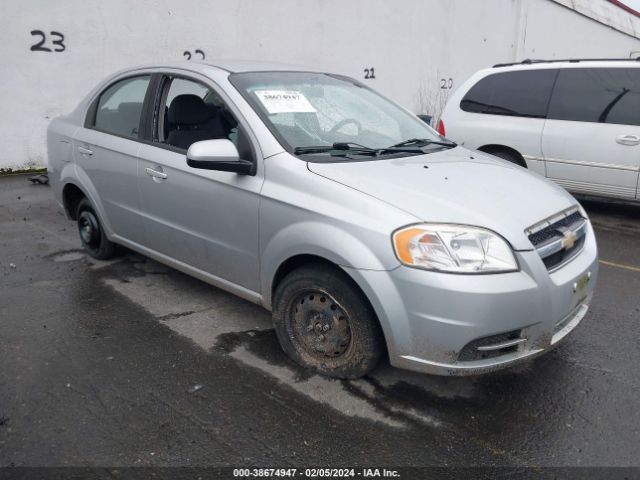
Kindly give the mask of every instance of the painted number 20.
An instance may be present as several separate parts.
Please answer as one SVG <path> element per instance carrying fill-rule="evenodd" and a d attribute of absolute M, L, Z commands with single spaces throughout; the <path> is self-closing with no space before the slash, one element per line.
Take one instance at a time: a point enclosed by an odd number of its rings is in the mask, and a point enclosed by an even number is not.
<path fill-rule="evenodd" d="M 443 78 L 441 79 L 440 80 L 440 89 L 451 89 L 453 86 L 453 79 L 451 78 L 445 79 L 447 78 Z"/>
<path fill-rule="evenodd" d="M 41 38 L 38 42 L 31 46 L 30 51 L 60 52 L 65 51 L 66 47 L 64 43 L 64 36 L 61 32 L 51 31 L 50 35 L 53 39 L 51 44 L 56 47 L 54 50 L 48 47 L 44 46 L 47 39 L 46 34 L 42 31 L 38 30 L 34 30 L 30 32 L 32 36 L 39 37 Z"/>

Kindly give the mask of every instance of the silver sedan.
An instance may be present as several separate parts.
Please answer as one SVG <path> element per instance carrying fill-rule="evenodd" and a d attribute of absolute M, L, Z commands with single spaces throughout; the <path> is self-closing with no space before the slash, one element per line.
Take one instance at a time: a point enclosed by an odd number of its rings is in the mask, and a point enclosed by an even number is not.
<path fill-rule="evenodd" d="M 353 379 L 368 373 L 385 354 L 394 366 L 435 374 L 454 375 L 486 372 L 530 358 L 553 348 L 579 324 L 587 311 L 597 273 L 597 251 L 593 230 L 584 210 L 565 190 L 515 165 L 459 147 L 437 133 L 411 113 L 357 81 L 345 76 L 280 65 L 224 62 L 215 65 L 187 63 L 128 69 L 103 80 L 69 115 L 53 119 L 48 131 L 49 171 L 56 197 L 70 218 L 77 220 L 81 242 L 92 257 L 105 260 L 118 253 L 120 244 L 271 310 L 277 335 L 284 351 L 299 364 L 330 376 Z"/>

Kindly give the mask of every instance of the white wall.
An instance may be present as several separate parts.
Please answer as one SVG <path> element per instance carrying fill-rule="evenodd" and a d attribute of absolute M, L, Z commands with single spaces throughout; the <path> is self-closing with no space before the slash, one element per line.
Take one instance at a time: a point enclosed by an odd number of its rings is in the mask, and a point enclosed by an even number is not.
<path fill-rule="evenodd" d="M 208 61 L 218 58 L 263 59 L 325 68 L 363 79 L 365 68 L 375 68 L 375 78 L 367 82 L 418 113 L 439 113 L 449 91 L 440 87 L 441 79 L 452 79 L 454 89 L 476 70 L 496 63 L 531 57 L 628 57 L 631 51 L 640 51 L 640 39 L 624 31 L 640 32 L 640 19 L 626 13 L 605 14 L 615 6 L 604 0 L 589 0 L 592 10 L 584 6 L 586 0 L 578 1 L 582 14 L 564 6 L 577 0 L 184 0 L 178 2 L 166 0 L 69 0 L 62 2 L 32 0 L 20 2 L 4 2 L 1 23 L 4 41 L 0 43 L 0 62 L 2 66 L 0 136 L 3 146 L 0 167 L 11 168 L 46 165 L 45 129 L 51 117 L 70 111 L 92 86 L 113 71 L 137 64 L 184 59 L 183 51 L 203 50 Z M 53 30 L 64 35 L 64 52 L 33 51 L 29 49 L 41 38 L 30 33 L 38 29 L 48 36 L 44 46 L 55 50 Z M 618 31 L 589 17 L 612 23 Z"/>

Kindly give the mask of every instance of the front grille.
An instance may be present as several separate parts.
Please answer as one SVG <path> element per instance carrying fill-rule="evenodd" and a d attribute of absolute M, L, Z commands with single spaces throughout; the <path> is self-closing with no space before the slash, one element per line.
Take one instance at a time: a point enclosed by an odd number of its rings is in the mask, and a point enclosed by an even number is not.
<path fill-rule="evenodd" d="M 575 223 L 584 219 L 578 210 L 568 216 L 534 233 L 530 234 L 528 238 L 531 242 L 536 247 L 553 239 L 562 237 L 562 233 L 557 229 L 569 227 Z"/>
<path fill-rule="evenodd" d="M 551 270 L 564 263 L 570 259 L 578 253 L 582 248 L 584 244 L 585 238 L 584 236 L 575 242 L 572 248 L 561 250 L 548 256 L 543 258 L 543 262 L 548 270 Z"/>
<path fill-rule="evenodd" d="M 578 210 L 574 209 L 559 214 L 530 228 L 526 232 L 529 239 L 538 252 L 549 272 L 569 261 L 581 251 L 584 245 L 586 236 L 587 221 Z"/>
<path fill-rule="evenodd" d="M 458 357 L 458 361 L 470 361 L 494 358 L 517 351 L 519 345 L 514 345 L 492 350 L 479 350 L 479 348 L 488 347 L 499 345 L 504 343 L 521 339 L 521 330 L 514 330 L 512 331 L 480 338 L 472 341 L 463 347 Z"/>

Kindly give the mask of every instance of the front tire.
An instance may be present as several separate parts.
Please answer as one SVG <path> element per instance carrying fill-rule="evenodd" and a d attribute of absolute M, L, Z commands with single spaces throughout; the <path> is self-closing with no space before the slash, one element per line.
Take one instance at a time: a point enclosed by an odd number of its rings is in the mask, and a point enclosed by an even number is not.
<path fill-rule="evenodd" d="M 113 242 L 109 241 L 94 209 L 88 199 L 84 198 L 78 204 L 76 217 L 77 221 L 79 235 L 84 248 L 91 257 L 101 260 L 106 260 L 115 256 L 117 247 Z"/>
<path fill-rule="evenodd" d="M 378 363 L 385 351 L 382 332 L 374 312 L 368 302 L 346 274 L 336 268 L 330 268 L 323 265 L 316 265 L 300 268 L 288 274 L 279 285 L 274 296 L 273 316 L 276 334 L 283 349 L 296 363 L 330 377 L 349 379 L 359 378 L 371 371 Z"/>

